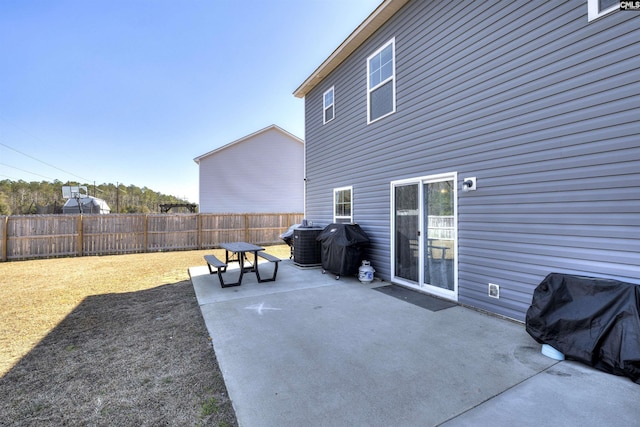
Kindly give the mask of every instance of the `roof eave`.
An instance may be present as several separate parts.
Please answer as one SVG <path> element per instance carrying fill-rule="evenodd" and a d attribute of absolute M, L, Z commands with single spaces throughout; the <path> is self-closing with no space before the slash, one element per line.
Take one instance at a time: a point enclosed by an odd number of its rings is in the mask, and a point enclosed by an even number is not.
<path fill-rule="evenodd" d="M 276 125 L 273 124 L 264 128 L 254 132 L 241 138 L 226 144 L 206 153 L 199 156 L 193 159 L 196 164 L 199 164 L 202 159 L 225 149 L 229 147 L 240 143 L 256 136 L 267 131 L 272 130 L 276 130 L 283 134 L 300 143 L 304 145 L 304 140 Z"/>
<path fill-rule="evenodd" d="M 294 91 L 293 95 L 301 99 L 345 60 L 376 31 L 396 13 L 401 8 L 410 0 L 385 0 L 362 22 L 322 64 Z"/>

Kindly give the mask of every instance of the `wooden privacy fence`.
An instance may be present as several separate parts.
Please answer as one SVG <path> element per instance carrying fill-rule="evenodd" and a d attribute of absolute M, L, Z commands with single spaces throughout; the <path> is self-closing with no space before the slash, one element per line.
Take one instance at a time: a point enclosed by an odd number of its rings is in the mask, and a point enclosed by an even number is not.
<path fill-rule="evenodd" d="M 244 241 L 263 245 L 283 243 L 279 236 L 291 225 L 302 221 L 303 214 L 297 213 L 253 214 L 199 214 L 133 214 L 83 215 L 79 214 L 51 215 L 0 216 L 0 236 L 1 261 L 91 255 L 101 255 L 205 249 L 218 247 L 221 242 Z"/>

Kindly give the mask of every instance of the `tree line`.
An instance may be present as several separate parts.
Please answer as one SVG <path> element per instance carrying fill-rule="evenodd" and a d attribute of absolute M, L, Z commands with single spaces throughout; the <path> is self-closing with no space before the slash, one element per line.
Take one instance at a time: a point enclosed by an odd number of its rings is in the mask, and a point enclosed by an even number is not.
<path fill-rule="evenodd" d="M 188 203 L 188 201 L 172 196 L 156 192 L 146 187 L 141 188 L 134 185 L 114 184 L 102 184 L 98 185 L 71 183 L 66 183 L 56 180 L 52 182 L 43 181 L 39 182 L 0 180 L 0 215 L 17 215 L 62 213 L 62 208 L 66 201 L 63 197 L 62 186 L 86 186 L 88 195 L 96 197 L 105 201 L 111 209 L 111 213 L 160 213 L 159 204 L 181 204 Z"/>

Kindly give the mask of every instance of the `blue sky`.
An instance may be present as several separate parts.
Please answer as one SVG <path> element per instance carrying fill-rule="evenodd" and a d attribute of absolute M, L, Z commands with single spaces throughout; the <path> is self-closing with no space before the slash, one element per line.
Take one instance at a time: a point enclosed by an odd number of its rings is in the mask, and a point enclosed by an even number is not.
<path fill-rule="evenodd" d="M 304 139 L 304 101 L 294 97 L 292 93 L 377 6 L 382 0 L 21 0 L 1 0 L 0 5 L 0 179 L 35 181 L 74 181 L 135 185 L 198 202 L 198 168 L 193 158 L 270 125 L 275 124 Z"/>

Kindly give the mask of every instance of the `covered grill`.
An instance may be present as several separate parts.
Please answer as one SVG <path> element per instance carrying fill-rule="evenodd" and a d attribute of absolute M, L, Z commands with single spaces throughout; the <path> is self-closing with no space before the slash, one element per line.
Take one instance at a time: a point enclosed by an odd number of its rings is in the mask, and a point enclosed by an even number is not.
<path fill-rule="evenodd" d="M 337 280 L 342 275 L 354 275 L 358 273 L 365 247 L 369 246 L 370 241 L 367 235 L 358 224 L 331 223 L 316 237 L 321 244 L 321 257 L 323 272 L 329 271 L 335 274 Z"/>
<path fill-rule="evenodd" d="M 301 226 L 301 224 L 293 224 L 293 225 L 289 227 L 286 231 L 279 236 L 290 248 L 290 259 L 294 258 L 293 257 L 294 251 L 294 243 L 293 239 L 294 231 L 297 228 Z"/>
<path fill-rule="evenodd" d="M 608 373 L 627 376 L 640 385 L 640 285 L 633 284 L 610 279 L 578 276 L 551 272 L 535 289 L 531 305 L 526 314 L 526 330 L 537 342 L 549 345 L 564 355 L 567 359 L 581 362 Z"/>

